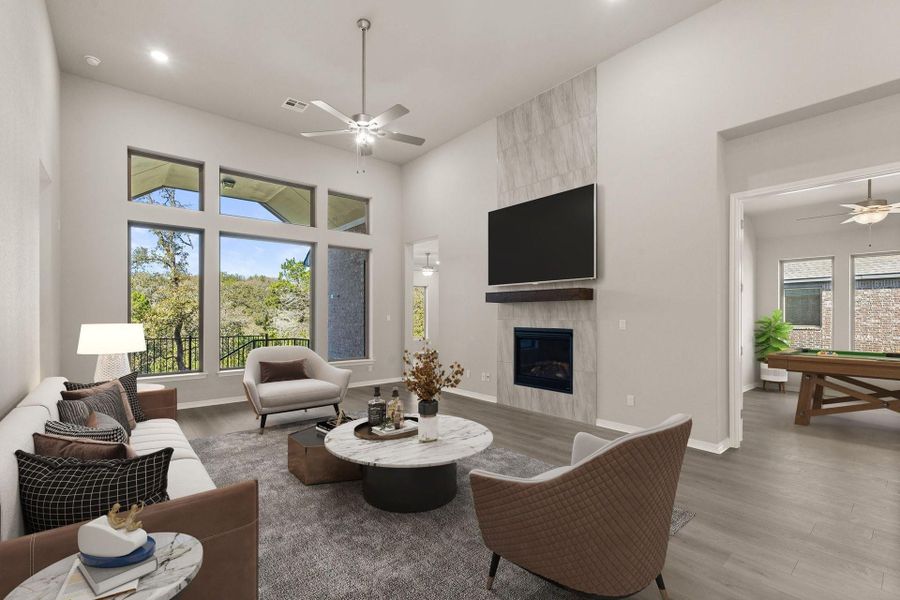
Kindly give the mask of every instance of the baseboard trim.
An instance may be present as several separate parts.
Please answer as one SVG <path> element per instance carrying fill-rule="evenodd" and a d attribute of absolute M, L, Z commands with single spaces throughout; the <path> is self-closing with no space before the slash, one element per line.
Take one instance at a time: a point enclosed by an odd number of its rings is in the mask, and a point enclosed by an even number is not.
<path fill-rule="evenodd" d="M 398 376 L 397 377 L 375 380 L 362 381 L 356 382 L 352 382 L 349 384 L 349 388 L 367 387 L 369 386 L 382 385 L 394 383 L 398 383 L 402 381 L 402 377 Z"/>
<path fill-rule="evenodd" d="M 182 402 L 178 402 L 177 409 L 187 409 L 229 404 L 243 402 L 247 401 L 245 396 L 236 396 L 232 397 Z"/>
<path fill-rule="evenodd" d="M 496 404 L 497 402 L 497 397 L 487 394 L 466 390 L 459 388 L 454 388 L 452 389 L 445 389 L 446 392 L 469 398 L 483 401 Z"/>
<path fill-rule="evenodd" d="M 758 388 L 756 387 L 761 387 L 761 382 L 756 382 L 749 384 L 745 384 L 742 389 L 742 392 L 745 393 L 752 390 Z"/>
<path fill-rule="evenodd" d="M 693 438 L 689 438 L 687 446 L 691 448 L 715 454 L 721 454 L 731 447 L 730 440 L 726 439 L 717 443 L 713 443 Z M 627 434 L 643 430 L 645 428 L 617 422 L 600 419 L 596 419 L 596 426 L 607 429 L 623 432 Z"/>

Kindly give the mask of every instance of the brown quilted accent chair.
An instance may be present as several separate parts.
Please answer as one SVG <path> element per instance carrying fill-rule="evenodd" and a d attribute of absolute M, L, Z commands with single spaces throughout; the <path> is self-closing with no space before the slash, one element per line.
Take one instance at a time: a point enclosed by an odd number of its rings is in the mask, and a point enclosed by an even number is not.
<path fill-rule="evenodd" d="M 605 597 L 626 597 L 640 591 L 656 580 L 663 598 L 667 598 L 661 574 L 665 561 L 674 500 L 692 422 L 689 415 L 675 415 L 656 427 L 624 436 L 610 443 L 583 432 L 576 435 L 571 466 L 558 468 L 530 479 L 509 477 L 473 469 L 470 477 L 476 512 L 484 542 L 493 553 L 488 583 L 490 589 L 501 557 L 539 576 L 568 589 Z"/>

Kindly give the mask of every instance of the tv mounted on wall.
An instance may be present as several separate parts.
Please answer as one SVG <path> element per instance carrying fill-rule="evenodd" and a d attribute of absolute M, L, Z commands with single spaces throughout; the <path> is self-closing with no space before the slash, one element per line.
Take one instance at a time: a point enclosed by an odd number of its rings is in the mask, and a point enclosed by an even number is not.
<path fill-rule="evenodd" d="M 488 214 L 489 246 L 489 285 L 504 285 L 586 279 L 596 278 L 596 196 L 595 183 L 493 211 Z"/>

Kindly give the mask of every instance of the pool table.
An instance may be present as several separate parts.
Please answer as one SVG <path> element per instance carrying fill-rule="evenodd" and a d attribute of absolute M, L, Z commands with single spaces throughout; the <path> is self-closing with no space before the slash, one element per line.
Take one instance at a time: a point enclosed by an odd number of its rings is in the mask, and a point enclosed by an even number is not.
<path fill-rule="evenodd" d="M 795 418 L 795 425 L 809 425 L 811 417 L 815 416 L 880 409 L 888 409 L 900 413 L 900 390 L 889 390 L 862 379 L 900 380 L 900 353 L 879 353 L 809 349 L 800 349 L 770 354 L 767 359 L 769 367 L 802 373 L 802 377 Z M 839 397 L 824 397 L 825 388 L 845 394 Z"/>

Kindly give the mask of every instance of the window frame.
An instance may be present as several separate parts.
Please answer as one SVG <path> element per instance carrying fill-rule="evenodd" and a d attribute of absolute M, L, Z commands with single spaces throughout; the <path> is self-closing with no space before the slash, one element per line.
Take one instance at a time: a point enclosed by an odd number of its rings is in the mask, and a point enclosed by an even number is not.
<path fill-rule="evenodd" d="M 325 218 L 324 230 L 329 231 L 359 235 L 372 235 L 371 206 L 371 197 L 364 196 L 342 192 L 329 188 L 326 195 Z M 329 225 L 330 201 L 331 196 L 335 196 L 361 202 L 365 205 L 365 216 L 366 232 L 351 231 L 339 229 L 332 229 Z"/>
<path fill-rule="evenodd" d="M 423 338 L 421 339 L 416 338 L 414 333 L 410 331 L 413 341 L 418 342 L 426 342 L 428 339 L 429 328 L 428 323 L 429 302 L 428 285 L 417 285 L 413 284 L 412 303 L 412 308 L 413 312 L 412 317 L 413 324 L 415 320 L 415 292 L 416 288 L 423 288 L 423 321 L 424 329 Z"/>
<path fill-rule="evenodd" d="M 833 348 L 835 332 L 834 329 L 834 309 L 835 287 L 834 283 L 835 269 L 835 255 L 827 255 L 825 256 L 817 256 L 798 258 L 779 259 L 778 279 L 779 301 L 778 306 L 782 310 L 785 320 L 788 321 L 787 317 L 785 297 L 784 274 L 784 268 L 785 264 L 790 263 L 829 260 L 831 266 L 830 270 L 831 274 L 830 278 L 832 295 L 832 317 L 829 335 L 830 341 L 829 348 Z M 810 330 L 817 329 L 820 331 L 824 331 L 824 325 L 816 326 L 795 325 L 794 330 Z M 821 321 L 824 321 L 824 313 Z"/>
<path fill-rule="evenodd" d="M 319 352 L 316 346 L 316 336 L 315 332 L 317 319 L 316 285 L 317 275 L 317 242 L 272 236 L 249 234 L 223 230 L 218 230 L 218 263 L 217 267 L 218 305 L 216 324 L 216 335 L 217 343 L 216 357 L 217 373 L 230 374 L 244 371 L 246 365 L 239 367 L 221 369 L 221 336 L 222 292 L 222 237 L 242 239 L 246 240 L 310 246 L 310 262 L 311 266 L 310 287 L 310 317 L 309 348 L 318 354 Z M 241 219 L 244 217 L 235 217 Z"/>
<path fill-rule="evenodd" d="M 132 287 L 132 231 L 133 227 L 163 229 L 190 233 L 199 235 L 198 254 L 198 339 L 198 366 L 197 370 L 175 371 L 160 373 L 139 373 L 137 378 L 152 377 L 163 377 L 204 374 L 204 366 L 205 346 L 204 342 L 205 322 L 204 316 L 205 310 L 205 229 L 173 225 L 144 221 L 127 219 L 127 257 L 126 261 L 127 275 L 126 286 L 127 322 L 132 323 L 132 301 L 131 297 Z"/>
<path fill-rule="evenodd" d="M 221 217 L 246 220 L 253 222 L 266 222 L 281 225 L 316 228 L 316 208 L 317 186 L 259 174 L 228 168 L 220 165 L 218 170 L 217 187 L 217 201 L 218 209 L 216 214 Z M 222 178 L 227 175 L 251 179 L 267 183 L 305 189 L 310 192 L 310 213 L 309 224 L 295 223 L 281 220 L 280 215 L 268 207 L 263 207 L 279 219 L 274 221 L 224 213 L 222 211 L 222 197 L 221 184 Z"/>
<path fill-rule="evenodd" d="M 127 191 L 126 202 L 132 204 L 148 206 L 154 206 L 167 209 L 174 208 L 202 214 L 205 210 L 205 162 L 173 156 L 162 153 L 151 152 L 131 147 L 127 147 L 127 153 L 126 167 L 127 173 Z M 137 156 L 179 164 L 198 168 L 199 185 L 198 186 L 198 206 L 197 210 L 186 208 L 172 207 L 156 205 L 147 203 L 137 202 L 132 198 L 132 180 L 131 165 L 133 156 Z"/>
<path fill-rule="evenodd" d="M 366 252 L 367 257 L 366 264 L 365 291 L 364 295 L 366 304 L 364 312 L 364 339 L 365 356 L 330 360 L 330 349 L 331 339 L 329 331 L 328 340 L 329 348 L 326 349 L 325 358 L 329 363 L 339 364 L 373 360 L 373 353 L 371 329 L 372 318 L 370 313 L 373 307 L 372 284 L 372 249 L 367 247 L 357 247 L 338 244 L 327 244 L 326 253 L 332 249 Z M 331 280 L 329 276 L 329 289 L 325 291 L 329 301 Z M 326 331 L 330 318 L 330 302 L 328 303 L 329 318 L 326 323 Z"/>
<path fill-rule="evenodd" d="M 856 310 L 857 306 L 856 289 L 856 271 L 855 258 L 862 258 L 893 255 L 900 256 L 900 249 L 891 251 L 882 251 L 866 253 L 853 253 L 849 255 L 850 293 L 850 313 L 849 317 L 850 325 L 850 347 L 851 351 L 856 351 Z"/>

